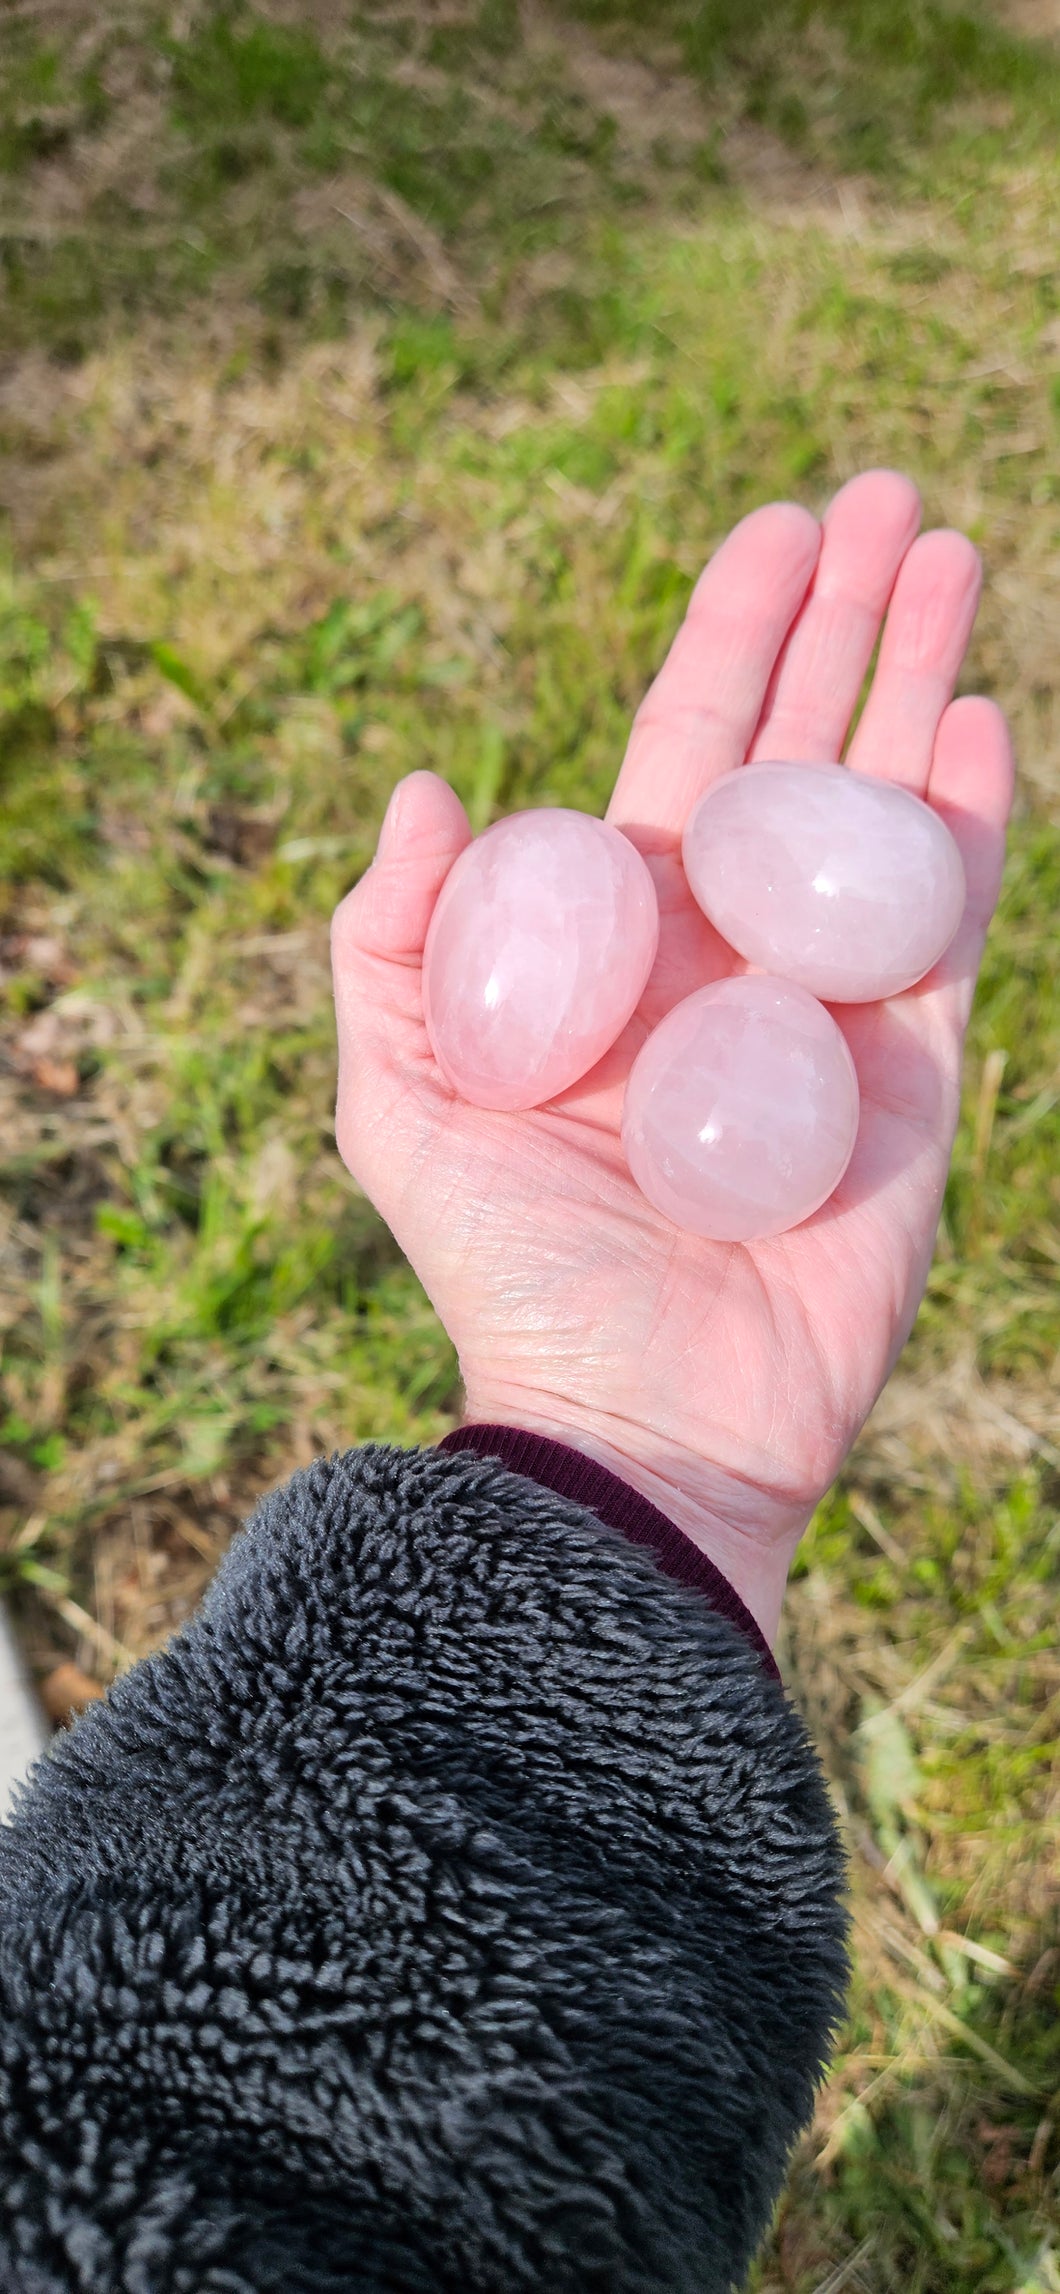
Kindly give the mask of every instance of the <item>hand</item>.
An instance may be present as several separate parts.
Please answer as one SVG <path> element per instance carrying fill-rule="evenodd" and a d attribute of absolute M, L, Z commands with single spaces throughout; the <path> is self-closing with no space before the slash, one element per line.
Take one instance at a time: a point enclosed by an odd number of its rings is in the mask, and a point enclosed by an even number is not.
<path fill-rule="evenodd" d="M 639 1488 L 710 1554 L 773 1641 L 792 1555 L 816 1505 L 832 1484 L 909 1335 L 927 1278 L 958 1115 L 963 1044 L 982 948 L 999 889 L 1014 773 L 1005 719 L 986 698 L 951 699 L 976 612 L 982 573 L 975 549 L 956 531 L 919 532 L 920 497 L 904 476 L 873 470 L 843 486 L 820 522 L 795 504 L 771 503 L 741 521 L 705 568 L 665 664 L 640 708 L 605 817 L 635 843 L 654 875 L 662 920 L 657 962 L 636 1013 L 607 1056 L 575 1086 L 527 1113 L 485 1112 L 456 1099 L 434 1061 L 421 1014 L 421 954 L 438 889 L 472 834 L 462 803 L 439 775 L 416 770 L 397 787 L 372 866 L 334 913 L 332 937 L 339 1057 L 336 1133 L 342 1160 L 391 1228 L 455 1345 L 468 1418 L 523 1426 L 583 1448 Z M 943 960 L 913 989 L 873 1006 L 829 1006 L 847 1038 L 859 1076 L 862 1118 L 854 1154 L 835 1195 L 798 1229 L 753 1245 L 717 1244 L 678 1230 L 639 1194 L 622 1157 L 619 1121 L 626 1078 L 645 1038 L 672 1006 L 712 979 L 749 969 L 719 938 L 689 895 L 680 861 L 681 832 L 700 794 L 721 774 L 752 759 L 839 760 L 884 614 L 887 618 L 872 688 L 846 760 L 853 769 L 899 781 L 931 802 L 959 842 L 969 886 L 964 920 Z"/>

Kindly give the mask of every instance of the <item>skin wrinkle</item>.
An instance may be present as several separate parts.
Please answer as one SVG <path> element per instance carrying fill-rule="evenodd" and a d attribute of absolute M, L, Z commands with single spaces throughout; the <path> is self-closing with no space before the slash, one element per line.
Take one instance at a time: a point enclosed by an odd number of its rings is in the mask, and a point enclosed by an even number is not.
<path fill-rule="evenodd" d="M 633 1424 L 627 1414 L 596 1411 L 571 1421 L 568 1389 L 551 1393 L 539 1383 L 507 1385 L 502 1392 L 476 1389 L 464 1420 L 513 1423 L 548 1432 L 579 1447 L 578 1434 L 610 1451 L 616 1469 L 638 1487 L 647 1480 L 650 1494 L 696 1544 L 718 1559 L 725 1573 L 739 1588 L 742 1564 L 751 1567 L 776 1555 L 786 1562 L 813 1508 L 803 1492 L 772 1484 L 741 1470 L 705 1462 L 701 1453 L 686 1449 L 654 1424 Z M 786 1510 L 792 1518 L 763 1521 L 763 1494 L 767 1494 L 772 1508 Z M 705 1425 L 704 1436 L 725 1430 Z"/>
<path fill-rule="evenodd" d="M 581 1408 L 576 1422 L 634 1469 L 645 1468 L 654 1479 L 650 1493 L 697 1542 L 714 1551 L 706 1532 L 719 1533 L 725 1549 L 719 1565 L 739 1584 L 743 1568 L 753 1569 L 756 1541 L 771 1554 L 788 1555 L 811 1513 L 816 1494 L 810 1485 L 779 1483 L 767 1445 L 761 1448 L 753 1472 L 722 1463 L 716 1453 L 730 1446 L 715 1418 L 698 1421 L 694 1447 L 679 1441 L 677 1425 L 634 1418 L 635 1395 L 624 1405 L 612 1377 L 613 1409 Z M 568 1385 L 551 1393 L 538 1374 L 521 1381 L 494 1371 L 486 1381 L 467 1382 L 467 1416 L 536 1425 L 563 1438 L 565 1417 L 570 1428 L 571 1378 L 586 1371 L 581 1340 L 568 1365 Z M 719 1283 L 704 1321 L 713 1320 L 722 1307 L 728 1281 L 750 1279 L 763 1287 L 757 1267 L 743 1268 L 743 1255 L 733 1246 L 724 1250 Z M 663 1384 L 674 1382 L 675 1360 L 667 1368 Z M 639 1342 L 638 1360 L 646 1354 L 647 1341 Z M 620 1351 L 623 1358 L 631 1352 L 629 1339 Z M 657 1302 L 653 1327 L 661 1320 Z"/>

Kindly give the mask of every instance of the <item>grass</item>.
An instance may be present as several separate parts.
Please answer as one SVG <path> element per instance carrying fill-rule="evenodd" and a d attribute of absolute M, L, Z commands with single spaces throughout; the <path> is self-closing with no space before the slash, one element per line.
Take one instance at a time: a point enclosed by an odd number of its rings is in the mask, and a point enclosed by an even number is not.
<path fill-rule="evenodd" d="M 1060 296 L 1054 258 L 1060 61 L 991 14 L 889 0 L 700 7 L 672 0 L 651 15 L 596 0 L 549 15 L 509 7 L 226 10 L 199 0 L 175 21 L 130 4 L 113 19 L 58 0 L 11 16 L 0 81 L 0 235 L 6 284 L 0 436 L 6 467 L 0 619 L 0 1570 L 38 1673 L 72 1653 L 103 1682 L 182 1622 L 255 1495 L 319 1452 L 375 1438 L 430 1444 L 459 1413 L 455 1356 L 408 1266 L 335 1157 L 327 924 L 333 902 L 369 861 L 392 784 L 418 762 L 451 779 L 476 825 L 536 802 L 603 810 L 635 708 L 710 548 L 757 501 L 792 493 L 816 509 L 855 468 L 895 462 L 921 485 L 927 523 L 957 523 L 983 550 L 988 586 L 963 686 L 995 694 L 1012 716 L 1022 769 L 1005 879 L 970 1030 L 962 1119 L 927 1296 L 907 1351 L 799 1555 L 783 1661 L 822 1748 L 850 1844 L 858 1967 L 839 2058 L 758 2273 L 758 2294 L 1056 2294 L 1057 2246 L 1056 1608 L 1059 1561 L 1060 726 L 1056 686 Z"/>

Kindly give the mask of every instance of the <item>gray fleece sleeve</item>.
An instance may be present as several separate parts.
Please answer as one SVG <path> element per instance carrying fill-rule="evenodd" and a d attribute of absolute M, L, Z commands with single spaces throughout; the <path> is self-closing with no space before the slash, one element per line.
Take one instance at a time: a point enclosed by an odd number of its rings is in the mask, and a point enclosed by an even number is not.
<path fill-rule="evenodd" d="M 228 1553 L 194 1620 L 54 1742 L 0 1833 L 0 2289 L 19 2294 L 637 2294 L 725 2294 L 745 2279 L 827 2060 L 846 1984 L 843 1866 L 834 1817 L 804 1724 L 735 1625 L 589 1511 L 485 1457 L 372 1443 L 303 1470 L 261 1504 Z"/>

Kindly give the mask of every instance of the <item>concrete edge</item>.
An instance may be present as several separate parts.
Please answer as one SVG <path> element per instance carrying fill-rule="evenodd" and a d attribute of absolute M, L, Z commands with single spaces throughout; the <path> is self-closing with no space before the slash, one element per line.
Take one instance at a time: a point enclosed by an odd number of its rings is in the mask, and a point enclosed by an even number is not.
<path fill-rule="evenodd" d="M 0 1824 L 10 1816 L 14 1786 L 21 1782 L 51 1741 L 52 1732 L 29 1678 L 7 1611 L 0 1602 Z"/>

